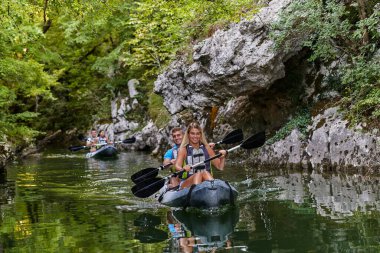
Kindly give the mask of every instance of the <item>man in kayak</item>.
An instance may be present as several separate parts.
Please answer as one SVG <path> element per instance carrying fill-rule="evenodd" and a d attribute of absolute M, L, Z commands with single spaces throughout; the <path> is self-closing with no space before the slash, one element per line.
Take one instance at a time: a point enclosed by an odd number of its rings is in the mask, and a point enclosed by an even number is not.
<path fill-rule="evenodd" d="M 184 171 L 181 176 L 181 180 L 180 187 L 185 188 L 189 187 L 194 184 L 198 184 L 206 180 L 213 180 L 213 176 L 211 174 L 211 164 L 220 170 L 224 169 L 225 162 L 226 150 L 220 150 L 219 153 L 221 153 L 221 157 L 214 159 L 211 163 L 207 162 L 200 166 L 193 168 L 191 166 L 198 163 L 202 162 L 211 157 L 215 156 L 215 152 L 210 146 L 205 138 L 203 130 L 199 124 L 195 122 L 189 123 L 189 125 L 185 133 L 180 147 L 178 151 L 178 155 L 176 160 L 175 167 L 177 171 Z"/>
<path fill-rule="evenodd" d="M 178 150 L 182 142 L 183 136 L 183 131 L 180 127 L 176 127 L 171 130 L 171 136 L 174 143 L 173 147 L 166 152 L 164 156 L 164 160 L 163 164 L 164 166 L 170 164 L 176 165 L 175 164 L 178 154 Z M 177 187 L 176 186 L 180 184 L 180 179 L 177 177 L 171 177 L 169 181 L 169 188 Z M 172 171 L 175 172 L 175 168 L 174 165 Z"/>
<path fill-rule="evenodd" d="M 90 152 L 92 152 L 96 151 L 96 144 L 98 143 L 97 132 L 95 129 L 92 129 L 90 133 L 90 137 L 87 138 L 86 142 L 86 146 L 89 147 L 90 147 Z"/>

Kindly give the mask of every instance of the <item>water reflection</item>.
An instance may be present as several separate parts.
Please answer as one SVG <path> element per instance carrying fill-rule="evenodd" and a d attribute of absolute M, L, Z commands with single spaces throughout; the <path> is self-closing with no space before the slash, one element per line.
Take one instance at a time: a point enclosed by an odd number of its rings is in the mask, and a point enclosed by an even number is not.
<path fill-rule="evenodd" d="M 122 152 L 117 160 L 107 161 L 85 159 L 83 154 L 70 154 L 65 150 L 58 150 L 9 165 L 6 171 L 0 174 L 0 251 L 11 252 L 171 252 L 188 250 L 267 252 L 380 252 L 380 201 L 379 176 L 320 174 L 290 170 L 273 170 L 256 173 L 254 168 L 231 167 L 220 173 L 216 171 L 214 176 L 227 180 L 239 190 L 238 213 L 229 213 L 214 217 L 200 217 L 201 214 L 170 211 L 168 216 L 168 208 L 158 204 L 154 198 L 140 199 L 132 195 L 130 190 L 133 185 L 130 179 L 131 175 L 144 168 L 159 166 L 160 161 L 153 158 L 148 154 L 137 152 Z M 161 171 L 162 177 L 169 171 Z M 173 226 L 169 232 L 168 222 Z M 176 235 L 174 228 L 179 229 Z"/>
<path fill-rule="evenodd" d="M 237 225 L 238 235 L 235 240 L 245 242 L 248 247 L 249 251 L 258 252 L 288 251 L 295 252 L 379 252 L 380 248 L 380 190 L 378 186 L 379 176 L 365 176 L 356 174 L 342 175 L 336 173 L 324 174 L 301 172 L 289 170 L 278 170 L 258 173 L 252 179 L 243 180 L 238 187 L 241 193 L 240 204 L 240 220 L 246 221 Z"/>
<path fill-rule="evenodd" d="M 161 242 L 167 239 L 168 237 L 168 233 L 160 229 L 155 228 L 161 224 L 161 220 L 159 216 L 156 216 L 148 213 L 144 213 L 137 217 L 134 221 L 134 225 L 138 228 L 135 235 L 135 239 L 139 240 L 142 243 L 156 243 Z"/>
<path fill-rule="evenodd" d="M 380 193 L 379 182 L 380 178 L 377 176 L 365 176 L 357 174 L 347 175 L 349 174 L 325 174 L 313 173 L 309 174 L 293 173 L 282 176 L 277 176 L 273 179 L 276 186 L 284 190 L 277 197 L 278 200 L 291 200 L 295 203 L 302 204 L 312 202 L 315 207 L 318 214 L 322 216 L 326 216 L 335 219 L 339 219 L 343 217 L 353 216 L 357 212 L 380 211 Z"/>
<path fill-rule="evenodd" d="M 169 248 L 170 252 L 213 252 L 219 249 L 227 249 L 236 248 L 239 246 L 234 246 L 230 238 L 239 219 L 239 208 L 235 208 L 219 214 L 208 214 L 196 212 L 189 212 L 182 210 L 174 210 L 168 213 L 167 217 L 169 230 L 172 237 Z"/>

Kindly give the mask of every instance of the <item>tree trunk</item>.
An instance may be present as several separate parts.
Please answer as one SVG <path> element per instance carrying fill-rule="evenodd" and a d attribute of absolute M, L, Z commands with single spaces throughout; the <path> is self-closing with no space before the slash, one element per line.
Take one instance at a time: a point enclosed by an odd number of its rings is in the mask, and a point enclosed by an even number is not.
<path fill-rule="evenodd" d="M 367 0 L 357 0 L 359 11 L 359 15 L 361 20 L 363 20 L 367 18 L 367 14 L 366 10 Z M 362 38 L 362 43 L 363 45 L 367 45 L 369 42 L 369 38 L 368 27 L 364 27 L 364 30 Z"/>
<path fill-rule="evenodd" d="M 46 13 L 48 4 L 48 0 L 46 0 L 44 1 L 43 16 L 44 21 L 43 26 L 43 33 L 46 33 L 50 27 L 52 22 L 49 18 L 49 20 L 47 20 Z"/>

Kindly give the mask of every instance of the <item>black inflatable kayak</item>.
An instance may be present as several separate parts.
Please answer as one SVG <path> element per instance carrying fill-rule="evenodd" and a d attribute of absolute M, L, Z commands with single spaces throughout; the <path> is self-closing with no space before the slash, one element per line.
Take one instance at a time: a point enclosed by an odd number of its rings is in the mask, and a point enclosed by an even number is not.
<path fill-rule="evenodd" d="M 113 158 L 117 156 L 117 149 L 112 145 L 106 145 L 104 146 L 103 146 L 97 150 L 93 152 L 90 152 L 86 154 L 86 158 Z"/>
<path fill-rule="evenodd" d="M 158 197 L 159 203 L 172 207 L 193 207 L 203 209 L 216 208 L 227 204 L 234 205 L 237 198 L 238 194 L 237 190 L 226 181 L 217 179 L 210 181 L 205 181 L 200 184 L 191 186 L 193 187 L 177 190 L 170 190 L 162 189 Z"/>

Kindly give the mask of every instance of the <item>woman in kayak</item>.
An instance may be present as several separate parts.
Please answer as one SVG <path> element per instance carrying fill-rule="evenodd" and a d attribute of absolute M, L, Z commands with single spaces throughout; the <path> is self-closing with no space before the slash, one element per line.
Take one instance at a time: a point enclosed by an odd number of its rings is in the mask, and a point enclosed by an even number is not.
<path fill-rule="evenodd" d="M 211 157 L 215 156 L 215 153 L 207 142 L 202 129 L 198 123 L 192 121 L 188 127 L 183 138 L 178 154 L 175 166 L 177 171 L 185 170 L 184 171 L 181 176 L 181 188 L 185 188 L 189 187 L 194 184 L 198 184 L 206 180 L 213 180 L 213 177 L 211 173 L 211 166 L 210 162 L 203 163 L 203 164 L 193 168 L 191 166 L 198 163 L 202 162 Z M 211 162 L 213 166 L 220 170 L 223 170 L 225 163 L 226 150 L 220 150 L 219 153 L 222 153 L 221 157 L 212 160 Z"/>
<path fill-rule="evenodd" d="M 105 145 L 111 143 L 109 142 L 104 130 L 101 130 L 98 135 L 98 143 L 101 145 Z"/>

